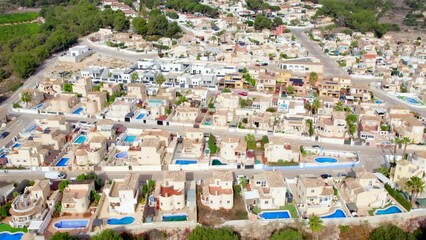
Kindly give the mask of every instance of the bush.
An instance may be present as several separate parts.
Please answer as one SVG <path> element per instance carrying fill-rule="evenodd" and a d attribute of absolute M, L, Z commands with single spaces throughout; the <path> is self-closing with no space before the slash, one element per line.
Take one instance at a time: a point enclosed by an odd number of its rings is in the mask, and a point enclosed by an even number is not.
<path fill-rule="evenodd" d="M 287 228 L 273 233 L 271 237 L 268 239 L 273 240 L 304 240 L 305 238 L 300 232 L 295 229 L 289 228 Z"/>
<path fill-rule="evenodd" d="M 234 185 L 233 188 L 234 193 L 234 197 L 236 197 L 240 196 L 242 189 L 241 191 L 241 186 L 239 185 Z"/>
<path fill-rule="evenodd" d="M 219 240 L 217 239 L 224 240 L 238 240 L 238 236 L 235 234 L 231 228 L 220 228 L 214 229 L 216 228 L 210 228 L 201 226 L 197 226 L 188 236 L 188 240 L 201 240 L 199 239 L 208 240 Z"/>
<path fill-rule="evenodd" d="M 394 225 L 390 224 L 379 227 L 374 230 L 373 230 L 369 237 L 369 240 L 392 240 L 396 239 L 401 240 L 414 240 L 416 239 L 412 233 L 409 233 Z"/>
<path fill-rule="evenodd" d="M 403 196 L 395 189 L 393 189 L 390 185 L 386 184 L 385 183 L 385 188 L 392 197 L 399 203 L 408 211 L 410 211 L 412 208 L 412 204 Z"/>

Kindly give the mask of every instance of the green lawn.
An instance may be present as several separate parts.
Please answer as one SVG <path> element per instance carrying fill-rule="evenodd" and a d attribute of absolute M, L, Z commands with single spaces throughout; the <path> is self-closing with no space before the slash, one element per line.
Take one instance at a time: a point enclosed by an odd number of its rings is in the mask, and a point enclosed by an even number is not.
<path fill-rule="evenodd" d="M 19 232 L 26 232 L 28 231 L 27 228 L 14 228 L 7 224 L 1 224 L 0 222 L 0 232 L 7 231 L 12 233 Z"/>
<path fill-rule="evenodd" d="M 40 25 L 36 23 L 27 23 L 29 24 L 10 25 L 4 26 L 0 26 L 0 42 L 8 41 L 8 40 L 20 35 L 32 35 L 37 33 L 40 29 Z"/>
<path fill-rule="evenodd" d="M 35 20 L 39 15 L 38 13 L 32 12 L 28 12 L 24 13 L 20 13 L 8 14 L 0 15 L 0 24 L 11 23 L 18 23 L 22 22 Z"/>

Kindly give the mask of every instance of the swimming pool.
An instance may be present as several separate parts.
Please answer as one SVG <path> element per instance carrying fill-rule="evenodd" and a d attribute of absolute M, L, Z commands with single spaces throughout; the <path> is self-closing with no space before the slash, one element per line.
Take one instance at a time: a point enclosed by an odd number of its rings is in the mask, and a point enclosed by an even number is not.
<path fill-rule="evenodd" d="M 196 164 L 199 162 L 196 160 L 184 160 L 178 159 L 180 160 L 177 160 L 176 159 L 175 164 L 181 165 L 185 165 Z"/>
<path fill-rule="evenodd" d="M 337 209 L 332 213 L 328 215 L 322 216 L 320 217 L 322 218 L 345 218 L 346 216 L 343 210 L 339 209 Z"/>
<path fill-rule="evenodd" d="M 269 211 L 261 212 L 259 215 L 260 218 L 265 219 L 282 219 L 291 218 L 290 214 L 288 210 L 284 210 L 286 211 Z"/>
<path fill-rule="evenodd" d="M 206 119 L 204 123 L 204 125 L 209 126 L 211 125 L 212 121 L 211 119 Z"/>
<path fill-rule="evenodd" d="M 17 232 L 13 233 L 6 231 L 0 233 L 0 239 L 3 240 L 20 240 L 22 237 L 24 233 L 22 232 Z"/>
<path fill-rule="evenodd" d="M 398 206 L 394 205 L 390 206 L 384 209 L 377 209 L 374 213 L 374 215 L 385 215 L 390 214 L 401 213 L 402 211 Z"/>
<path fill-rule="evenodd" d="M 125 137 L 124 142 L 134 142 L 136 138 L 136 136 L 129 135 Z"/>
<path fill-rule="evenodd" d="M 124 217 L 119 219 L 117 218 L 110 218 L 107 220 L 107 224 L 112 225 L 125 225 L 133 223 L 135 219 L 132 217 Z"/>
<path fill-rule="evenodd" d="M 213 159 L 212 161 L 212 165 L 214 166 L 225 165 L 227 164 L 221 162 L 221 161 L 217 159 Z"/>
<path fill-rule="evenodd" d="M 80 219 L 76 220 L 72 219 L 74 220 L 63 220 L 55 222 L 54 227 L 58 228 L 59 229 L 72 229 L 81 228 L 85 228 L 88 226 L 89 220 L 84 219 Z"/>
<path fill-rule="evenodd" d="M 405 97 L 405 100 L 410 103 L 413 104 L 420 104 L 415 98 L 407 97 Z"/>
<path fill-rule="evenodd" d="M 79 115 L 83 110 L 83 108 L 81 107 L 77 109 L 73 112 L 72 113 L 72 114 L 77 115 Z"/>
<path fill-rule="evenodd" d="M 22 144 L 20 143 L 15 143 L 11 148 L 11 149 L 15 149 L 20 147 Z"/>
<path fill-rule="evenodd" d="M 34 109 L 38 109 L 42 108 L 44 104 L 42 103 L 40 104 L 38 104 L 38 105 L 34 107 Z"/>
<path fill-rule="evenodd" d="M 315 157 L 315 162 L 320 163 L 336 163 L 337 161 L 337 159 L 336 158 L 328 157 L 317 157 L 316 159 Z"/>
<path fill-rule="evenodd" d="M 118 159 L 124 158 L 127 157 L 127 152 L 120 152 L 118 153 L 114 156 Z"/>
<path fill-rule="evenodd" d="M 142 113 L 140 114 L 135 118 L 139 120 L 143 118 L 144 118 L 145 114 Z"/>
<path fill-rule="evenodd" d="M 83 135 L 81 135 L 73 142 L 76 144 L 80 144 L 84 143 L 87 139 L 87 137 Z"/>
<path fill-rule="evenodd" d="M 380 100 L 375 100 L 374 103 L 379 104 L 381 104 L 384 103 Z"/>
<path fill-rule="evenodd" d="M 187 215 L 185 214 L 174 214 L 172 215 L 164 215 L 162 216 L 162 220 L 163 222 L 180 221 L 187 221 Z"/>
<path fill-rule="evenodd" d="M 56 166 L 62 166 L 60 167 L 68 166 L 68 164 L 69 158 L 62 158 L 57 162 Z"/>

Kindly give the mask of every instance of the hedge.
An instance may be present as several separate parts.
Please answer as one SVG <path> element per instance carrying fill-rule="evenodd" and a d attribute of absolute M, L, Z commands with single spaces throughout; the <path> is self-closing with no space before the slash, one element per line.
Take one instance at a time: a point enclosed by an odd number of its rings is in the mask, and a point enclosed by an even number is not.
<path fill-rule="evenodd" d="M 390 186 L 391 185 L 385 184 L 385 188 L 392 197 L 398 202 L 408 211 L 410 211 L 412 208 L 412 204 L 403 196 L 395 189 Z"/>

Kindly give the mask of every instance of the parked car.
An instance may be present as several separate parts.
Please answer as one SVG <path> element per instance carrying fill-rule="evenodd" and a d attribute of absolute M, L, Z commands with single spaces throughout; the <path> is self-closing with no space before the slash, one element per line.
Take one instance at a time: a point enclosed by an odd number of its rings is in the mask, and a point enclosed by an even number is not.
<path fill-rule="evenodd" d="M 329 177 L 333 177 L 329 174 L 321 174 L 321 176 L 320 174 L 321 178 L 326 179 L 331 178 Z"/>
<path fill-rule="evenodd" d="M 238 94 L 241 96 L 247 96 L 247 92 L 239 92 Z"/>
<path fill-rule="evenodd" d="M 0 139 L 3 139 L 7 137 L 10 133 L 6 131 L 2 132 L 0 135 Z"/>
<path fill-rule="evenodd" d="M 62 172 L 58 172 L 54 171 L 55 172 L 46 172 L 45 174 L 45 178 L 53 180 L 58 179 L 64 179 L 66 178 L 66 174 Z"/>
<path fill-rule="evenodd" d="M 322 149 L 322 147 L 318 145 L 313 145 L 312 148 Z"/>
<path fill-rule="evenodd" d="M 338 172 L 337 177 L 345 177 L 348 175 L 345 173 L 339 173 Z"/>

